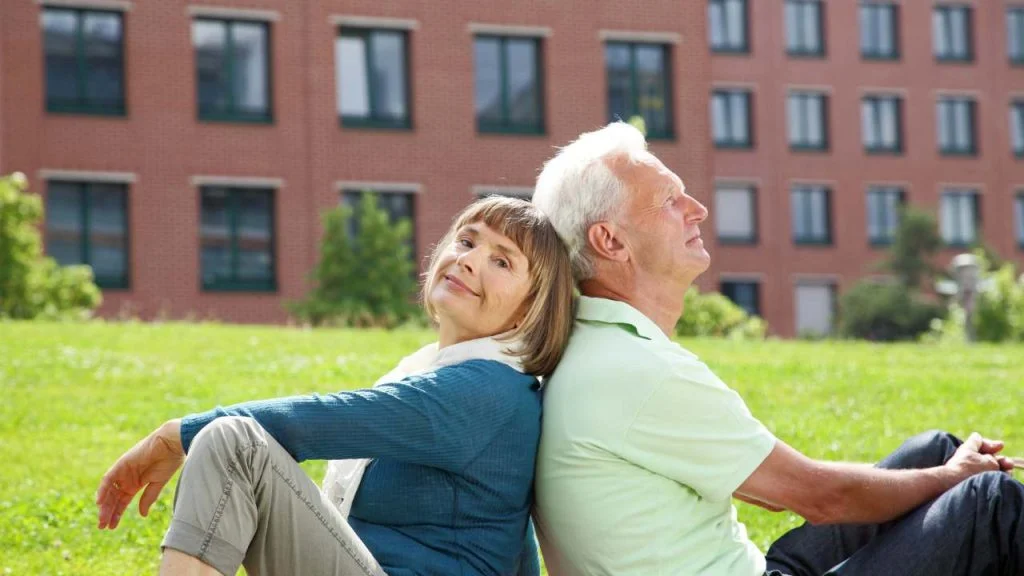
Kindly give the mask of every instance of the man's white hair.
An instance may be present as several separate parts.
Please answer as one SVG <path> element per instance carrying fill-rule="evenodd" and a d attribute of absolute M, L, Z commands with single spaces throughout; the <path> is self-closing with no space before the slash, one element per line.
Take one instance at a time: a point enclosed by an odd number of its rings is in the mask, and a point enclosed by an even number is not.
<path fill-rule="evenodd" d="M 628 194 L 627 186 L 608 165 L 608 160 L 623 156 L 633 163 L 647 148 L 645 137 L 636 127 L 623 122 L 614 122 L 598 130 L 582 134 L 578 139 L 563 148 L 546 163 L 537 180 L 533 198 L 534 204 L 549 217 L 556 231 L 568 248 L 574 276 L 578 282 L 594 277 L 594 266 L 587 239 L 588 230 L 592 224 L 606 219 L 621 206 Z"/>

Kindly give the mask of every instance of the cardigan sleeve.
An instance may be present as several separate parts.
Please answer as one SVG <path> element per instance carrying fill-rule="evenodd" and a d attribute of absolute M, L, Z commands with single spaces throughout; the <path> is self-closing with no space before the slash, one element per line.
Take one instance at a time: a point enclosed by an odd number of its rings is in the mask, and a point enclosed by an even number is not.
<path fill-rule="evenodd" d="M 299 462 L 314 459 L 339 459 L 385 457 L 457 472 L 465 468 L 488 444 L 515 412 L 516 387 L 532 385 L 535 379 L 498 362 L 487 360 L 472 360 L 369 389 L 322 395 L 316 394 L 242 403 L 184 417 L 181 426 L 182 444 L 187 452 L 199 430 L 220 416 L 252 417 Z"/>

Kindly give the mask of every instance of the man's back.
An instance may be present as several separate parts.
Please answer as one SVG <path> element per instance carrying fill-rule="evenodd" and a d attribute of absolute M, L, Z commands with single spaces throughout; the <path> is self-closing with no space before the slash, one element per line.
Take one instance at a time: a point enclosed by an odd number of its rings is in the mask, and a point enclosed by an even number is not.
<path fill-rule="evenodd" d="M 653 323 L 625 303 L 583 297 L 574 334 L 560 366 L 546 385 L 542 434 L 537 471 L 537 527 L 547 565 L 554 576 L 582 574 L 691 574 L 753 575 L 764 573 L 764 557 L 747 537 L 744 527 L 736 521 L 730 495 L 774 447 L 774 439 L 749 413 L 737 395 L 726 387 L 694 356 L 666 338 Z"/>

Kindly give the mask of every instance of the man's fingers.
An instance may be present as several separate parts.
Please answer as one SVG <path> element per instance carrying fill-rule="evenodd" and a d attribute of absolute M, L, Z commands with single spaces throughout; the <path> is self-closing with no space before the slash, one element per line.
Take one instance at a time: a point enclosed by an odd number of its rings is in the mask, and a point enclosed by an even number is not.
<path fill-rule="evenodd" d="M 148 515 L 150 507 L 155 502 L 166 483 L 162 482 L 158 483 L 154 482 L 149 484 L 145 489 L 139 501 L 139 512 L 144 517 Z"/>
<path fill-rule="evenodd" d="M 1001 451 L 1004 447 L 1004 443 L 999 440 L 992 440 L 983 438 L 981 446 L 979 452 L 986 454 L 995 454 Z"/>
<path fill-rule="evenodd" d="M 963 444 L 970 449 L 975 452 L 980 452 L 983 443 L 983 439 L 980 434 L 974 431 L 967 439 Z"/>

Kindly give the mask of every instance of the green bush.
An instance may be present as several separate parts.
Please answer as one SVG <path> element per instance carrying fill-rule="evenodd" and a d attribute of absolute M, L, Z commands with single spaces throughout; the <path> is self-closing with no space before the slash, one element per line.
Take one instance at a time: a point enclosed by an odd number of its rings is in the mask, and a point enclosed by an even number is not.
<path fill-rule="evenodd" d="M 714 292 L 701 294 L 696 287 L 691 287 L 685 294 L 683 314 L 676 324 L 676 333 L 681 336 L 696 337 L 724 337 L 747 340 L 754 339 L 763 339 L 767 330 L 767 324 L 760 317 L 752 316 L 721 294 Z"/>
<path fill-rule="evenodd" d="M 974 250 L 981 272 L 981 284 L 987 288 L 977 293 L 972 321 L 977 340 L 989 342 L 1024 342 L 1024 275 L 1018 276 L 1015 265 L 997 258 L 993 261 L 1002 263 L 997 267 L 992 264 L 993 260 L 984 248 Z M 932 322 L 931 331 L 922 339 L 931 342 L 963 342 L 966 334 L 966 314 L 958 299 L 952 298 L 949 304 L 949 314 L 945 320 Z"/>
<path fill-rule="evenodd" d="M 354 213 L 347 207 L 334 208 L 323 215 L 325 233 L 321 245 L 320 260 L 310 277 L 315 286 L 303 301 L 287 304 L 289 311 L 299 319 L 314 325 L 377 326 L 390 328 L 416 318 L 419 310 L 415 303 L 416 288 L 415 267 L 408 242 L 411 234 L 411 223 L 405 220 L 392 224 L 386 212 L 378 208 L 375 194 L 366 193 Z M 350 239 L 349 222 L 353 215 L 358 222 L 358 232 Z"/>
<path fill-rule="evenodd" d="M 945 317 L 945 310 L 941 305 L 927 301 L 924 297 L 901 284 L 886 284 L 869 281 L 861 281 L 843 295 L 841 299 L 841 316 L 839 326 L 839 333 L 845 337 L 881 341 L 894 341 L 915 339 L 921 334 L 929 330 L 932 319 Z"/>
<path fill-rule="evenodd" d="M 87 319 L 102 300 L 101 294 L 94 282 L 92 270 L 89 266 L 59 266 L 51 257 L 44 256 L 38 226 L 44 216 L 41 199 L 37 195 L 26 193 L 27 184 L 24 176 L 17 173 L 11 176 L 0 178 L 0 319 Z"/>

